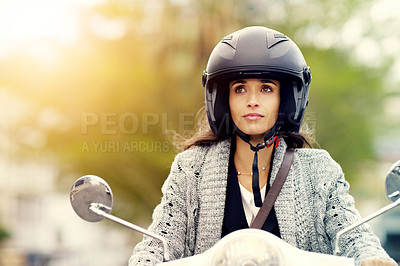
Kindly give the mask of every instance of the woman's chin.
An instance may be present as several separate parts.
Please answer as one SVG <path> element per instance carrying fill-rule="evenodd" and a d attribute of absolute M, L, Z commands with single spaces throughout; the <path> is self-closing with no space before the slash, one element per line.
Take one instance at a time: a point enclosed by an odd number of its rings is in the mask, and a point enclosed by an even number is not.
<path fill-rule="evenodd" d="M 250 136 L 259 137 L 263 137 L 269 130 L 268 128 L 252 127 L 242 127 L 244 128 L 239 128 L 242 132 Z"/>
<path fill-rule="evenodd" d="M 269 121 L 261 121 L 263 120 L 255 121 L 249 121 L 243 120 L 236 124 L 237 123 L 235 123 L 242 132 L 248 135 L 252 136 L 256 136 L 265 135 L 273 126 L 275 122 Z"/>

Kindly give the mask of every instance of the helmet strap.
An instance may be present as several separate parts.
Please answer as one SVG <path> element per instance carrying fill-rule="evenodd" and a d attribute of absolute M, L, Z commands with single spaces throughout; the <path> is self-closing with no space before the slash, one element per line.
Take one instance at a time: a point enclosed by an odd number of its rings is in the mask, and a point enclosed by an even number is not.
<path fill-rule="evenodd" d="M 279 143 L 279 139 L 276 135 L 277 129 L 276 122 L 273 127 L 267 133 L 264 138 L 264 142 L 260 143 L 255 146 L 251 144 L 249 135 L 242 132 L 233 122 L 234 131 L 242 140 L 250 145 L 250 149 L 254 152 L 254 157 L 252 167 L 252 186 L 254 198 L 255 206 L 260 208 L 262 205 L 261 195 L 259 185 L 259 180 L 258 157 L 258 151 L 266 147 L 268 148 L 275 143 L 275 149 Z"/>

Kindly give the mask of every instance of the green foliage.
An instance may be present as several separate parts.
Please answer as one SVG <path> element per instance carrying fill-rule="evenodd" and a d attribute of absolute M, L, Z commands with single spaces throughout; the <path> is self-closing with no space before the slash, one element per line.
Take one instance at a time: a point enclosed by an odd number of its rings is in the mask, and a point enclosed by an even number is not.
<path fill-rule="evenodd" d="M 11 236 L 8 230 L 0 226 L 0 243 L 1 243 L 5 240 L 9 238 Z"/>
<path fill-rule="evenodd" d="M 309 63 L 312 67 L 313 78 L 310 93 L 310 99 L 308 111 L 316 117 L 316 125 L 315 132 L 316 138 L 321 147 L 329 151 L 334 159 L 338 161 L 347 175 L 348 181 L 357 178 L 357 172 L 362 162 L 374 158 L 373 145 L 375 129 L 374 118 L 382 116 L 382 105 L 383 91 L 380 78 L 376 75 L 378 71 L 350 64 L 346 56 L 333 51 L 305 51 Z"/>

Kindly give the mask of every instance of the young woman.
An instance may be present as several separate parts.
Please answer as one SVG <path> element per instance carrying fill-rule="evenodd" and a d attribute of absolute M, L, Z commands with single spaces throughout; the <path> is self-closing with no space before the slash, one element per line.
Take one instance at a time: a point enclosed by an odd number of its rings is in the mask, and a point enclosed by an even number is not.
<path fill-rule="evenodd" d="M 280 168 L 287 147 L 295 148 L 294 158 L 285 182 L 262 228 L 278 236 L 287 242 L 303 250 L 332 254 L 336 233 L 360 219 L 352 197 L 348 194 L 349 186 L 339 165 L 323 150 L 311 149 L 306 137 L 298 133 L 308 101 L 308 92 L 311 79 L 310 70 L 296 44 L 283 34 L 264 27 L 248 27 L 228 35 L 214 48 L 203 76 L 203 85 L 206 91 L 205 101 L 208 127 L 201 127 L 199 133 L 187 143 L 185 151 L 177 155 L 172 165 L 170 174 L 162 187 L 163 197 L 161 202 L 154 210 L 152 223 L 149 229 L 167 239 L 172 259 L 176 259 L 201 253 L 212 247 L 222 237 L 236 230 L 249 227 L 261 206 Z M 396 265 L 381 247 L 378 239 L 368 226 L 363 226 L 345 235 L 341 242 L 341 255 L 354 258 L 357 265 Z M 128 265 L 152 265 L 162 261 L 162 245 L 146 236 L 135 248 Z"/>

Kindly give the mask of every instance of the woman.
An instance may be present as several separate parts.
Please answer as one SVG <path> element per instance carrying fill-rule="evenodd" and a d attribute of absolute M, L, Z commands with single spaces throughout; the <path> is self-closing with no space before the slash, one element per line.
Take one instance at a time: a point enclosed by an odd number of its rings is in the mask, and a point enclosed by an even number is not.
<path fill-rule="evenodd" d="M 220 238 L 233 231 L 249 227 L 257 214 L 281 165 L 287 147 L 295 148 L 294 159 L 284 184 L 262 228 L 280 237 L 287 242 L 303 250 L 331 254 L 337 232 L 360 219 L 352 198 L 348 193 L 349 186 L 339 165 L 323 150 L 304 148 L 310 146 L 305 136 L 298 134 L 308 101 L 308 93 L 311 76 L 310 70 L 296 44 L 279 32 L 263 27 L 248 27 L 227 36 L 214 48 L 203 76 L 203 84 L 206 90 L 206 106 L 208 127 L 200 132 L 187 143 L 185 151 L 177 155 L 172 165 L 170 174 L 162 187 L 163 197 L 161 202 L 154 210 L 152 223 L 149 229 L 168 240 L 172 260 L 201 253 L 212 247 Z M 396 265 L 381 247 L 378 239 L 366 225 L 345 235 L 341 242 L 341 255 L 354 258 L 357 265 Z M 152 265 L 162 261 L 162 247 L 157 241 L 146 237 L 136 246 L 129 265 Z"/>

